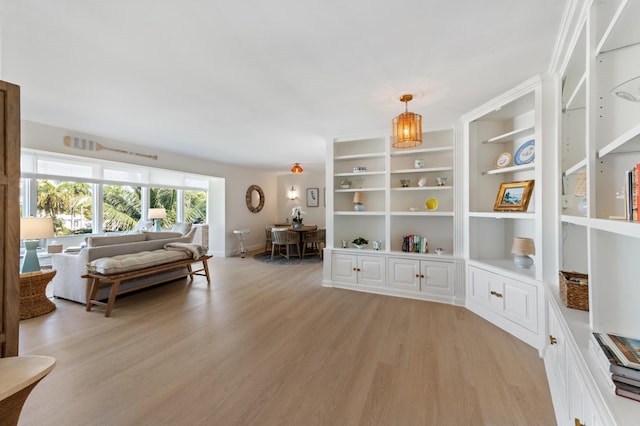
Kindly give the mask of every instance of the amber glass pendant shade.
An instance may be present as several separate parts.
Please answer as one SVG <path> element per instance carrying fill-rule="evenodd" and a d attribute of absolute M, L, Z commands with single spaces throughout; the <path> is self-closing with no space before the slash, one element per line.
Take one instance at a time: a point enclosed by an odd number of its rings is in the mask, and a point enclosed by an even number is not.
<path fill-rule="evenodd" d="M 392 144 L 393 148 L 411 148 L 419 146 L 422 144 L 422 116 L 408 111 L 408 102 L 412 99 L 412 95 L 404 95 L 399 99 L 405 103 L 405 112 L 396 117 L 392 121 Z"/>

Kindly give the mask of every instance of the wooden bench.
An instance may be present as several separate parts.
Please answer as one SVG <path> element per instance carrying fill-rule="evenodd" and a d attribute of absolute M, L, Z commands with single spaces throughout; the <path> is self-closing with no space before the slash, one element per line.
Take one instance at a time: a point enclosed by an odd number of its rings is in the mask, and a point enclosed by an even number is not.
<path fill-rule="evenodd" d="M 95 272 L 89 272 L 81 277 L 92 279 L 89 296 L 86 305 L 86 311 L 90 311 L 94 305 L 106 306 L 105 316 L 109 318 L 117 295 L 126 293 L 148 287 L 166 281 L 166 279 L 150 282 L 143 285 L 133 287 L 120 292 L 120 283 L 124 280 L 140 277 L 151 274 L 170 270 L 182 267 L 186 267 L 188 271 L 184 276 L 188 276 L 192 281 L 194 275 L 206 276 L 208 285 L 210 285 L 210 278 L 208 266 L 208 260 L 213 257 L 210 255 L 204 255 L 196 260 L 190 259 L 186 259 L 136 270 L 116 274 L 106 275 Z M 97 293 L 100 287 L 107 287 L 111 286 L 107 303 L 95 299 Z M 202 268 L 194 270 L 191 265 L 198 262 L 202 262 Z"/>

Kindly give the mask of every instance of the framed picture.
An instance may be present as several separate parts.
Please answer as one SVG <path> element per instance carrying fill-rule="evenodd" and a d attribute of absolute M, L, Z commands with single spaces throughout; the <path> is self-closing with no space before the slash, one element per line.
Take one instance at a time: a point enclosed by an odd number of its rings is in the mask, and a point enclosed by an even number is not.
<path fill-rule="evenodd" d="M 318 207 L 319 205 L 319 188 L 307 188 L 306 201 L 307 208 L 308 207 Z"/>
<path fill-rule="evenodd" d="M 525 181 L 522 181 L 506 183 L 501 184 L 494 206 L 494 211 L 514 211 L 523 212 L 527 211 L 528 206 L 534 185 L 534 180 L 529 180 Z"/>

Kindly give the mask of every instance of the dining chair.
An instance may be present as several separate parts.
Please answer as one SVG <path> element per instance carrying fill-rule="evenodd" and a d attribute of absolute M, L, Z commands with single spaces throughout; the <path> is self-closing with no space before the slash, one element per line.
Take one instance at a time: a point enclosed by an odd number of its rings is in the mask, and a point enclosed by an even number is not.
<path fill-rule="evenodd" d="M 266 239 L 265 246 L 265 253 L 269 253 L 268 252 L 272 245 L 272 231 L 273 225 L 266 225 L 265 230 L 265 235 Z"/>
<path fill-rule="evenodd" d="M 316 254 L 323 258 L 323 253 L 322 249 L 326 244 L 326 229 L 320 229 L 305 232 L 302 238 L 302 256 L 307 255 L 306 250 L 311 249 L 309 255 L 313 255 Z"/>
<path fill-rule="evenodd" d="M 290 249 L 291 246 L 296 246 L 297 250 L 296 253 L 299 258 L 301 254 L 300 250 L 299 237 L 297 233 L 293 231 L 290 231 L 285 228 L 272 228 L 272 246 L 271 259 L 273 259 L 276 250 L 276 248 L 279 254 L 289 259 L 291 254 Z M 282 253 L 282 248 L 284 247 L 285 254 Z"/>

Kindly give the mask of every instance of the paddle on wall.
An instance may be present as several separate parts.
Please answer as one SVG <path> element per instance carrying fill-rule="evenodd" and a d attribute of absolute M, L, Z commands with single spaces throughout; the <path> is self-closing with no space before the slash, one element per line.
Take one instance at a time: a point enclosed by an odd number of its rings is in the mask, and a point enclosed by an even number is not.
<path fill-rule="evenodd" d="M 64 139 L 64 145 L 72 148 L 89 151 L 100 151 L 102 150 L 116 152 L 124 154 L 134 155 L 151 159 L 155 160 L 159 159 L 157 155 L 146 154 L 128 151 L 121 149 L 107 147 L 99 143 L 92 140 L 77 137 L 65 136 Z"/>

